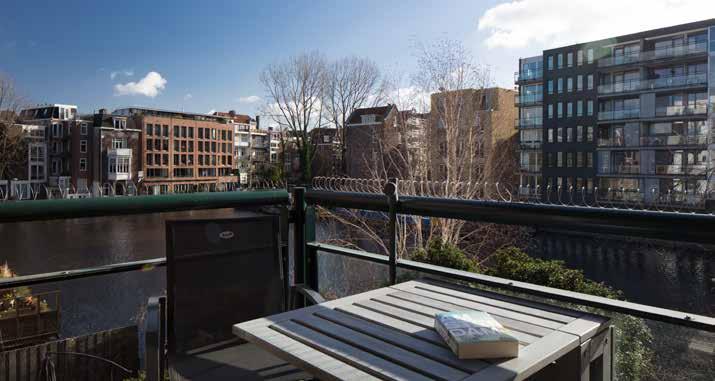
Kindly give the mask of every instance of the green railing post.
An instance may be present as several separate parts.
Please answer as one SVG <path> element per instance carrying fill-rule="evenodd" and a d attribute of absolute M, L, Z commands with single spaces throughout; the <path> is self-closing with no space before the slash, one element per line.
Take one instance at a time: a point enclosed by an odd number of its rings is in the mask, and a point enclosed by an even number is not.
<path fill-rule="evenodd" d="M 311 290 L 319 291 L 319 278 L 318 269 L 317 250 L 306 246 L 305 248 L 306 272 L 306 283 Z M 315 208 L 311 206 L 308 206 L 305 211 L 304 234 L 305 239 L 304 240 L 305 243 L 315 241 L 316 237 L 316 217 Z"/>
<path fill-rule="evenodd" d="M 304 284 L 306 279 L 305 239 L 305 188 L 301 187 L 297 187 L 293 189 L 293 208 L 292 212 L 293 226 L 294 284 Z M 305 298 L 299 297 L 300 298 L 291 304 L 298 308 L 305 306 Z"/>
<path fill-rule="evenodd" d="M 396 278 L 397 252 L 396 216 L 398 197 L 398 190 L 397 192 L 398 183 L 398 179 L 393 179 L 385 185 L 384 192 L 388 199 L 389 211 L 388 213 L 389 217 L 388 231 L 389 271 L 390 284 L 396 284 Z"/>

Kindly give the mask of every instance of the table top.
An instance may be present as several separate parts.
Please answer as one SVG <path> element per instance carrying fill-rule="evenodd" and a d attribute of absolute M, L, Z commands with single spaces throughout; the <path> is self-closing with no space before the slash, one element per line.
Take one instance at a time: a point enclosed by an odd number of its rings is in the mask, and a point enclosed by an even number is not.
<path fill-rule="evenodd" d="M 234 325 L 233 331 L 236 335 L 265 349 L 323 380 L 359 380 L 376 379 L 399 380 L 509 380 L 526 378 L 580 345 L 608 326 L 608 318 L 469 287 L 429 280 L 419 280 L 399 284 L 260 319 Z M 488 312 L 520 341 L 519 357 L 511 359 L 473 360 L 459 360 L 433 328 L 435 313 L 457 310 L 478 310 Z"/>

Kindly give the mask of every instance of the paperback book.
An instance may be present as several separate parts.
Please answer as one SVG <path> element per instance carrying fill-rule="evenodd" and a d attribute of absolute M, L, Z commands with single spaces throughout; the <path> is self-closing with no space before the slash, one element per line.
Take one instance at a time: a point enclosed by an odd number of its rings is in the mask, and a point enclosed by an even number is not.
<path fill-rule="evenodd" d="M 435 318 L 435 328 L 459 359 L 481 359 L 518 357 L 519 341 L 508 333 L 504 327 L 486 312 L 478 311 L 457 311 L 437 314 Z"/>

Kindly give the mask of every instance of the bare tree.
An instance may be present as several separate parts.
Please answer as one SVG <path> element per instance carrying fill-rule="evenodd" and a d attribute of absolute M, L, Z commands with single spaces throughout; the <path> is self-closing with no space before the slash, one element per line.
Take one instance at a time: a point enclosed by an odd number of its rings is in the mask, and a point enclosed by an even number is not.
<path fill-rule="evenodd" d="M 314 152 L 309 135 L 309 129 L 320 127 L 322 122 L 324 109 L 322 100 L 326 81 L 327 65 L 323 56 L 317 52 L 313 52 L 296 56 L 280 63 L 269 65 L 262 73 L 260 79 L 266 90 L 268 102 L 266 114 L 270 114 L 281 130 L 287 134 L 287 138 L 295 147 L 300 159 L 302 180 L 308 182 L 311 178 L 311 163 Z"/>
<path fill-rule="evenodd" d="M 18 119 L 19 112 L 23 104 L 23 99 L 16 91 L 15 85 L 12 79 L 0 74 L 0 179 L 10 179 L 15 176 L 14 171 L 26 158 L 26 151 L 27 147 L 24 143 L 24 134 L 22 129 L 16 126 Z"/>
<path fill-rule="evenodd" d="M 475 63 L 459 42 L 441 41 L 434 44 L 417 48 L 418 69 L 409 88 L 392 89 L 387 99 L 394 104 L 423 104 L 425 95 L 429 93 L 430 113 L 422 114 L 412 111 L 398 112 L 395 133 L 399 134 L 401 143 L 398 147 L 384 146 L 379 139 L 375 147 L 369 147 L 380 154 L 364 155 L 365 167 L 369 169 L 369 181 L 360 187 L 380 192 L 379 182 L 394 177 L 399 178 L 399 192 L 403 194 L 450 198 L 473 199 L 496 197 L 499 191 L 495 183 L 514 183 L 517 163 L 515 135 L 495 142 L 493 132 L 485 129 L 490 123 L 493 127 L 501 117 L 513 121 L 513 114 L 502 114 L 487 107 L 493 100 L 489 98 L 491 93 L 485 90 L 490 83 L 489 71 Z M 421 217 L 401 216 L 398 222 L 398 255 L 405 256 L 414 248 L 423 248 L 432 239 L 438 238 L 444 242 L 458 246 L 473 255 L 483 258 L 501 245 L 518 243 L 523 237 L 523 230 L 491 224 L 476 224 L 458 220 L 432 218 L 427 225 Z M 343 211 L 337 215 L 331 215 L 332 219 L 352 232 L 362 246 L 367 241 L 377 250 L 386 252 L 386 237 L 382 229 L 384 225 L 379 217 L 370 219 L 357 212 Z M 508 198 L 508 191 L 504 190 L 502 197 Z"/>
<path fill-rule="evenodd" d="M 346 150 L 345 143 L 345 125 L 349 116 L 355 109 L 367 106 L 373 106 L 381 102 L 384 88 L 384 84 L 381 80 L 380 70 L 374 62 L 365 58 L 347 57 L 329 64 L 324 95 L 325 115 L 331 125 L 338 130 L 337 135 L 341 156 L 341 167 L 344 174 L 346 170 L 345 157 Z"/>

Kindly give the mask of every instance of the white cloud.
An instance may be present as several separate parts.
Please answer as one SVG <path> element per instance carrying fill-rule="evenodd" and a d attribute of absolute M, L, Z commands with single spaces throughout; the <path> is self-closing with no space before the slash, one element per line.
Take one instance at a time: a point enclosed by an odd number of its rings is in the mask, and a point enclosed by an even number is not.
<path fill-rule="evenodd" d="M 560 0 L 513 0 L 495 6 L 487 10 L 479 19 L 478 30 L 488 33 L 485 43 L 488 48 L 516 48 L 531 47 L 535 44 L 548 47 L 554 47 L 606 38 L 652 29 L 706 19 L 715 16 L 715 1 L 711 0 L 571 0 L 567 2 Z"/>
<path fill-rule="evenodd" d="M 193 98 L 193 97 L 191 93 L 188 93 L 184 96 L 184 100 L 189 100 Z"/>
<path fill-rule="evenodd" d="M 125 84 L 116 84 L 114 87 L 115 95 L 119 96 L 126 95 L 143 95 L 149 97 L 156 97 L 160 91 L 164 89 L 167 82 L 158 72 L 153 71 L 148 73 L 145 77 L 136 82 L 129 82 Z"/>
<path fill-rule="evenodd" d="M 211 110 L 207 112 L 207 115 L 213 115 L 216 111 L 215 109 L 211 109 Z"/>
<path fill-rule="evenodd" d="M 128 77 L 133 76 L 134 74 L 133 70 L 120 70 L 118 71 L 112 71 L 110 74 L 110 79 L 113 80 L 120 75 L 122 75 Z"/>
<path fill-rule="evenodd" d="M 250 104 L 259 102 L 262 99 L 258 96 L 254 95 L 249 95 L 251 96 L 241 97 L 240 97 L 237 99 L 239 103 L 245 103 Z"/>

